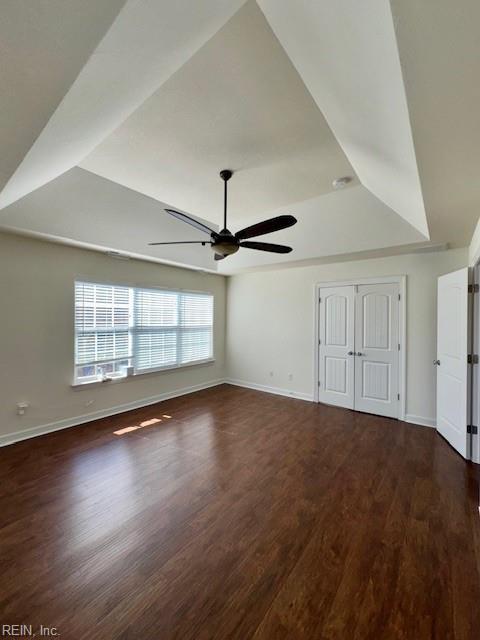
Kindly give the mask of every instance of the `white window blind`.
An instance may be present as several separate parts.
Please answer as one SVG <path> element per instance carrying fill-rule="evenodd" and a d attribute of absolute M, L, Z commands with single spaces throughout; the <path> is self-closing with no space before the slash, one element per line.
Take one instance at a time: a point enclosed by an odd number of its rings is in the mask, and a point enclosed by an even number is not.
<path fill-rule="evenodd" d="M 212 338 L 213 298 L 195 294 L 183 294 L 180 299 L 180 310 L 179 308 L 181 330 L 180 335 L 179 357 L 182 364 L 208 358 L 210 357 L 212 346 Z"/>
<path fill-rule="evenodd" d="M 121 377 L 133 372 L 138 373 L 180 366 L 211 359 L 213 355 L 213 296 L 209 294 L 116 286 L 85 282 L 75 282 L 75 378 L 77 382 L 86 382 L 107 377 Z"/>

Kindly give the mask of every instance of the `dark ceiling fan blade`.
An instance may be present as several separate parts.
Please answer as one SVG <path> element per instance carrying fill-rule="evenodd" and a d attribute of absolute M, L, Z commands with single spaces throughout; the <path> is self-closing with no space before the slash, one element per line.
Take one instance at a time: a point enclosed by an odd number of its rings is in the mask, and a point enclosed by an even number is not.
<path fill-rule="evenodd" d="M 205 246 L 206 244 L 210 244 L 210 242 L 206 241 L 173 241 L 169 242 L 155 242 L 149 243 L 148 242 L 149 246 L 160 245 L 168 245 L 187 244 L 201 244 Z"/>
<path fill-rule="evenodd" d="M 215 231 L 194 218 L 192 218 L 186 214 L 170 209 L 166 208 L 165 211 L 174 217 L 210 235 L 216 235 Z"/>
<path fill-rule="evenodd" d="M 293 225 L 297 222 L 296 218 L 290 215 L 282 215 L 261 222 L 241 230 L 236 233 L 235 236 L 238 240 L 241 240 L 258 236 L 281 230 L 289 227 Z"/>
<path fill-rule="evenodd" d="M 226 257 L 222 255 L 216 253 L 214 256 L 215 261 L 223 260 Z"/>
<path fill-rule="evenodd" d="M 292 252 L 292 247 L 281 245 L 269 243 L 250 241 L 240 242 L 240 247 L 242 247 L 264 251 L 284 254 Z"/>

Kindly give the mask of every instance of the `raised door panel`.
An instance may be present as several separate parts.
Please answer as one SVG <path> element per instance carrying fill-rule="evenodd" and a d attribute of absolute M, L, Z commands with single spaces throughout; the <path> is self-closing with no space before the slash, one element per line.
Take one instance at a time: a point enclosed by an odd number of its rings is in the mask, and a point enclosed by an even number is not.
<path fill-rule="evenodd" d="M 348 394 L 348 389 L 347 372 L 348 364 L 346 358 L 341 358 L 326 356 L 325 359 L 325 390 L 343 394 Z"/>
<path fill-rule="evenodd" d="M 363 336 L 361 347 L 367 349 L 389 349 L 391 344 L 391 338 L 390 334 L 391 324 L 391 296 L 381 293 L 370 292 L 362 296 Z"/>
<path fill-rule="evenodd" d="M 321 288 L 319 315 L 320 322 L 319 333 L 320 338 L 319 351 L 319 400 L 326 403 L 353 409 L 354 397 L 354 292 L 353 286 Z"/>
<path fill-rule="evenodd" d="M 356 321 L 355 334 L 356 338 L 355 377 L 355 410 L 393 417 L 398 417 L 398 359 L 398 333 L 399 325 L 398 284 L 389 284 L 358 285 L 356 297 Z"/>
<path fill-rule="evenodd" d="M 391 384 L 390 380 L 391 376 L 391 367 L 389 363 L 381 362 L 374 362 L 366 360 L 361 361 L 363 370 L 362 373 L 362 383 L 363 381 L 362 397 L 369 400 L 377 400 L 389 402 L 391 398 Z"/>
<path fill-rule="evenodd" d="M 325 328 L 326 326 L 325 345 L 330 346 L 347 347 L 349 300 L 345 294 L 326 294 L 324 303 L 325 307 L 326 321 Z"/>

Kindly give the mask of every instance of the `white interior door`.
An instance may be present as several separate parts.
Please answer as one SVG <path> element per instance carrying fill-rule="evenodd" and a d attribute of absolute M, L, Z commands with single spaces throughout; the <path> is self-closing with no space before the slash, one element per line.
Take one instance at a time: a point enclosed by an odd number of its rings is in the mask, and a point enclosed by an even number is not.
<path fill-rule="evenodd" d="M 355 292 L 353 286 L 341 286 L 335 287 L 322 288 L 320 292 L 319 365 L 319 401 L 352 409 L 354 405 L 354 306 Z"/>
<path fill-rule="evenodd" d="M 355 410 L 397 418 L 399 413 L 399 298 L 399 285 L 395 283 L 358 285 L 355 303 L 356 318 L 355 323 Z"/>
<path fill-rule="evenodd" d="M 469 418 L 469 368 L 467 359 L 469 351 L 469 310 L 468 289 L 469 269 L 465 268 L 438 278 L 437 317 L 437 358 L 434 362 L 437 369 L 437 430 L 465 459 L 468 454 L 468 443 L 467 426 Z"/>

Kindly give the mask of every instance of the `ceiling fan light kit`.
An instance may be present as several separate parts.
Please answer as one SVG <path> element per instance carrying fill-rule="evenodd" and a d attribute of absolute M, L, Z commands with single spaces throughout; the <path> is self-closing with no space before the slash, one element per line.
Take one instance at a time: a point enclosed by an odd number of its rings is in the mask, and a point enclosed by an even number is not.
<path fill-rule="evenodd" d="M 248 242 L 247 239 L 281 230 L 296 224 L 297 219 L 290 215 L 282 215 L 266 220 L 243 229 L 233 235 L 227 228 L 227 184 L 233 174 L 232 170 L 225 169 L 220 172 L 220 177 L 224 183 L 224 212 L 223 229 L 217 232 L 206 225 L 184 213 L 169 209 L 165 209 L 166 212 L 180 220 L 210 235 L 210 245 L 217 261 L 237 252 L 241 247 L 282 254 L 291 252 L 292 248 L 287 246 L 261 242 Z M 199 244 L 206 245 L 208 241 L 174 241 L 172 242 L 160 242 L 148 243 L 152 246 L 161 245 L 192 244 Z"/>

